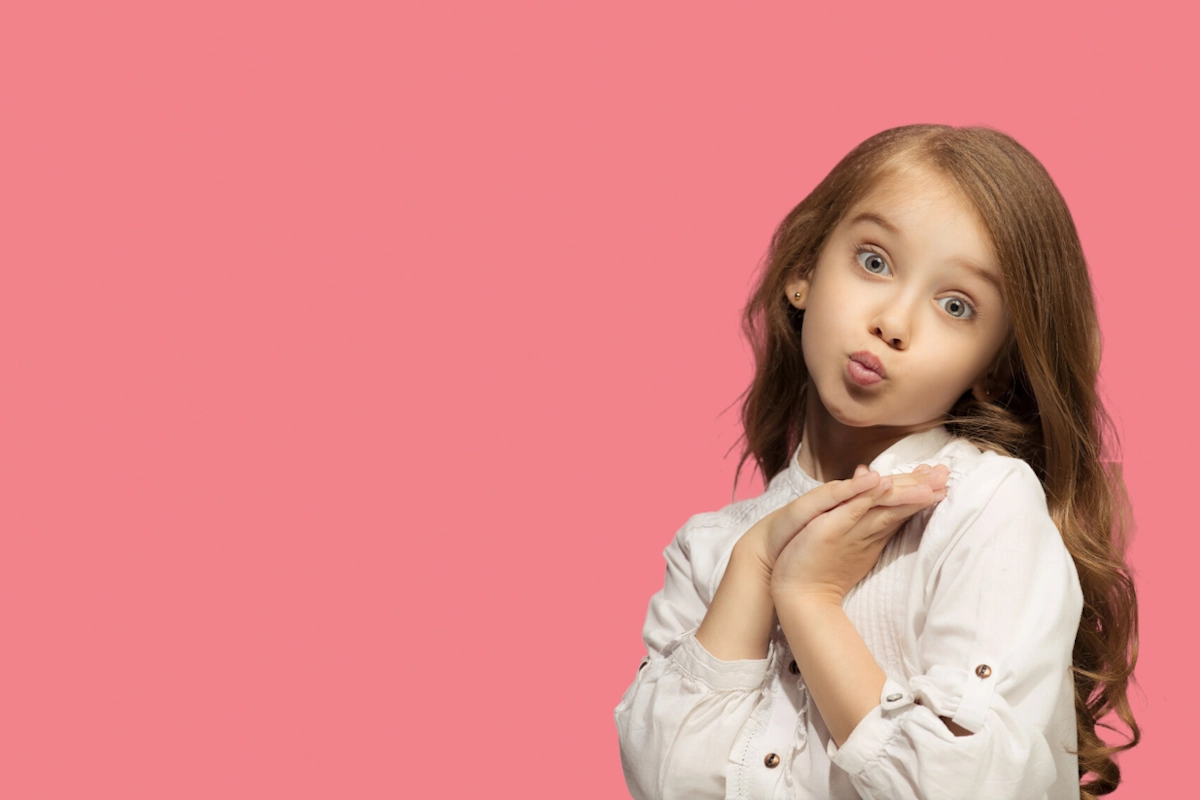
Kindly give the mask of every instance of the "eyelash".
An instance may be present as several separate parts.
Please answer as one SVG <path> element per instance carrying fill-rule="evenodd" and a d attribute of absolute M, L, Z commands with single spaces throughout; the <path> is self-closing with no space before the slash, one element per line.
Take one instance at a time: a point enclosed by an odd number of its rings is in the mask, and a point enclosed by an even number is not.
<path fill-rule="evenodd" d="M 971 316 L 967 317 L 956 317 L 950 315 L 952 319 L 965 322 L 972 321 L 977 321 L 982 316 L 975 304 L 965 297 L 960 295 L 953 295 L 952 298 L 958 300 L 966 305 L 972 311 Z M 858 244 L 853 247 L 853 256 L 856 263 L 865 271 L 865 269 L 858 260 L 858 256 L 865 253 L 869 253 L 878 257 L 886 262 L 883 256 L 875 250 L 866 245 Z M 866 274 L 879 274 L 869 272 Z"/>

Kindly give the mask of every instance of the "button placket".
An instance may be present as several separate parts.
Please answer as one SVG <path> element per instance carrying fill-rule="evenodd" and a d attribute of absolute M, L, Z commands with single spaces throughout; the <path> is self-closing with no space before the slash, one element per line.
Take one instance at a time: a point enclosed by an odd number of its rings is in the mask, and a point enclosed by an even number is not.
<path fill-rule="evenodd" d="M 809 709 L 811 701 L 811 696 L 807 689 L 806 685 L 801 684 L 799 690 L 802 694 L 795 736 L 795 748 L 796 752 L 800 752 L 804 750 L 807 744 L 809 719 Z"/>
<path fill-rule="evenodd" d="M 793 742 L 793 746 L 796 753 L 802 752 L 806 748 L 808 736 L 809 712 L 811 697 L 797 663 L 794 659 L 790 659 L 788 669 L 789 673 L 796 676 L 796 686 L 799 694 L 798 703 L 798 717 Z M 787 774 L 790 780 L 790 773 Z M 790 652 L 786 655 L 791 656 Z"/>
<path fill-rule="evenodd" d="M 773 640 L 774 652 L 771 677 L 767 689 L 771 697 L 763 723 L 754 736 L 755 761 L 744 761 L 749 770 L 742 785 L 750 796 L 772 796 L 778 781 L 782 778 L 786 781 L 790 775 L 789 765 L 794 755 L 793 743 L 797 724 L 796 697 L 793 693 L 789 664 L 793 657 L 783 634 L 780 629 Z"/>

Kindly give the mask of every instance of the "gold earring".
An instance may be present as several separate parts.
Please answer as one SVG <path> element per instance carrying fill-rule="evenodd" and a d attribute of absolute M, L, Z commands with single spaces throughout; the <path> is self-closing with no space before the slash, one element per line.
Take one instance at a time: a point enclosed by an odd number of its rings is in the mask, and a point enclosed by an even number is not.
<path fill-rule="evenodd" d="M 798 291 L 794 295 L 796 300 L 800 299 L 801 295 L 802 294 Z"/>

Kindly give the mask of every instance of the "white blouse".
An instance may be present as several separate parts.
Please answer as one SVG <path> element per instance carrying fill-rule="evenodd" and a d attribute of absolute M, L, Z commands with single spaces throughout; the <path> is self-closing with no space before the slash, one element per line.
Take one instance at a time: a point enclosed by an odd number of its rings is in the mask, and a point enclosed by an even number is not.
<path fill-rule="evenodd" d="M 948 466 L 947 498 L 911 517 L 888 543 L 871 572 L 847 594 L 842 606 L 887 676 L 879 702 L 838 748 L 809 695 L 778 622 L 765 659 L 722 661 L 711 654 L 694 638 L 740 536 L 766 514 L 821 485 L 799 467 L 797 449 L 788 468 L 774 477 L 762 495 L 690 517 L 666 548 L 665 586 L 651 597 L 642 636 L 648 652 L 615 710 L 623 772 L 633 798 L 868 798 L 876 800 L 911 798 L 1078 799 L 1079 783 L 1073 681 L 1069 667 L 1084 600 L 1074 563 L 1047 509 L 1044 488 L 1027 462 L 980 449 L 941 426 L 898 440 L 868 465 L 882 475 L 909 472 L 922 463 Z M 957 737 L 938 716 L 945 716 L 973 734 Z"/>

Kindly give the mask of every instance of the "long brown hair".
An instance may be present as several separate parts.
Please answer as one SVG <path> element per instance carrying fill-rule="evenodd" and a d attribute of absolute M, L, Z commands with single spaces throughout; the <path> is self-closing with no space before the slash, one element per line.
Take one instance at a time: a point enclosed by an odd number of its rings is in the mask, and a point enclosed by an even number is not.
<path fill-rule="evenodd" d="M 787 214 L 774 232 L 758 282 L 743 312 L 743 329 L 753 348 L 756 371 L 741 408 L 745 445 L 736 474 L 751 456 L 767 482 L 786 467 L 803 433 L 807 375 L 800 344 L 801 312 L 786 301 L 785 284 L 796 277 L 811 276 L 826 240 L 848 209 L 891 171 L 906 164 L 921 164 L 950 180 L 975 207 L 991 237 L 1003 273 L 1011 334 L 990 368 L 1008 384 L 998 396 L 980 403 L 968 389 L 943 420 L 948 430 L 985 449 L 1026 460 L 1041 480 L 1052 516 L 1075 563 L 1085 600 L 1073 655 L 1081 798 L 1089 800 L 1117 789 L 1121 771 L 1112 756 L 1139 743 L 1140 731 L 1128 702 L 1127 690 L 1137 658 L 1137 600 L 1124 549 L 1134 526 L 1120 460 L 1102 460 L 1104 443 L 1120 449 L 1116 432 L 1096 390 L 1102 342 L 1087 265 L 1073 220 L 1062 196 L 1042 164 L 1012 137 L 991 128 L 923 124 L 891 128 L 867 139 L 846 155 L 809 195 Z M 1128 742 L 1111 747 L 1098 737 L 1096 727 L 1117 730 L 1099 720 L 1114 711 L 1132 733 Z"/>

